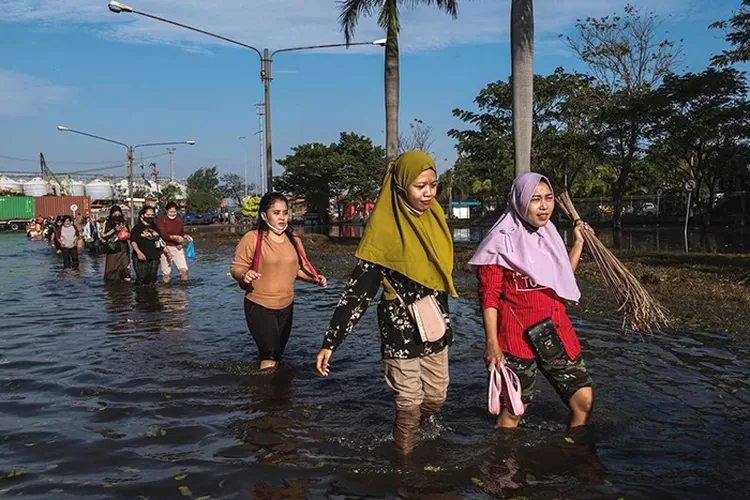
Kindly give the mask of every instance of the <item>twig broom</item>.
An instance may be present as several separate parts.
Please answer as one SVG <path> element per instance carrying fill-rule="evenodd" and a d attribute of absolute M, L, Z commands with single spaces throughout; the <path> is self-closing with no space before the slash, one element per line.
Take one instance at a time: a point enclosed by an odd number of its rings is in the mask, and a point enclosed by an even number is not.
<path fill-rule="evenodd" d="M 608 287 L 615 297 L 624 315 L 623 322 L 623 329 L 639 332 L 649 332 L 670 326 L 666 309 L 655 300 L 639 281 L 591 231 L 583 230 L 583 237 Z M 559 206 L 571 220 L 576 221 L 581 219 L 568 193 L 564 192 L 557 198 Z"/>

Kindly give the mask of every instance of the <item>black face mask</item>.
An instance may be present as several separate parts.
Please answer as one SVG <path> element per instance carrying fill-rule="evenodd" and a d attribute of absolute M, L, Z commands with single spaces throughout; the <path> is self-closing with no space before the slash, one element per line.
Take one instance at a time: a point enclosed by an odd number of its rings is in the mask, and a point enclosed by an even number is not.
<path fill-rule="evenodd" d="M 143 221 L 147 223 L 147 224 L 151 224 L 155 221 L 155 217 L 143 217 Z"/>
<path fill-rule="evenodd" d="M 122 215 L 114 215 L 112 218 L 113 220 L 117 222 L 121 222 L 124 220 L 124 216 Z"/>

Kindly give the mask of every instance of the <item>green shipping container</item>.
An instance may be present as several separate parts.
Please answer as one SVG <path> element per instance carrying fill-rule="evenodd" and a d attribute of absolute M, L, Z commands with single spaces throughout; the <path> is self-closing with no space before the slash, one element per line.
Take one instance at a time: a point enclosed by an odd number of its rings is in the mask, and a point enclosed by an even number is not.
<path fill-rule="evenodd" d="M 0 220 L 27 220 L 35 217 L 35 205 L 34 198 L 30 197 L 17 197 L 9 196 L 7 197 L 0 197 Z"/>

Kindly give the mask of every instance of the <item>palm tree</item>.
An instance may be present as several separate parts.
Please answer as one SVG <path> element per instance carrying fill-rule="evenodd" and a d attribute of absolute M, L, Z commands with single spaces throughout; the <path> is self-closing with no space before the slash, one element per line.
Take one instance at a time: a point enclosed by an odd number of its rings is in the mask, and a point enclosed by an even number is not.
<path fill-rule="evenodd" d="M 512 54 L 513 134 L 515 153 L 515 172 L 516 176 L 530 171 L 533 112 L 533 65 L 534 31 L 533 0 L 512 0 L 511 9 L 511 50 Z"/>
<path fill-rule="evenodd" d="M 358 22 L 361 16 L 371 16 L 378 13 L 378 25 L 386 31 L 387 39 L 385 49 L 385 97 L 386 119 L 386 156 L 388 161 L 398 156 L 399 77 L 399 48 L 398 37 L 400 29 L 399 14 L 399 4 L 405 3 L 410 6 L 421 4 L 429 6 L 435 6 L 450 15 L 455 19 L 458 14 L 458 0 L 342 0 L 339 21 L 345 35 L 346 43 L 351 42 Z"/>

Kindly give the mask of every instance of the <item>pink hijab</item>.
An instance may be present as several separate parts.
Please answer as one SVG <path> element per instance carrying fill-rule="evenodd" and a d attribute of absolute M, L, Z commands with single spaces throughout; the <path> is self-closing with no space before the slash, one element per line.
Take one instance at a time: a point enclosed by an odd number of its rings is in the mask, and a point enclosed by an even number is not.
<path fill-rule="evenodd" d="M 488 265 L 498 265 L 529 277 L 538 285 L 550 288 L 562 298 L 577 302 L 581 296 L 579 291 L 564 242 L 551 220 L 542 228 L 533 228 L 526 219 L 529 203 L 539 183 L 544 180 L 551 188 L 551 184 L 547 178 L 539 174 L 530 172 L 520 175 L 513 183 L 509 196 L 508 208 L 488 233 L 469 262 L 470 267 L 474 272 L 477 266 Z"/>

